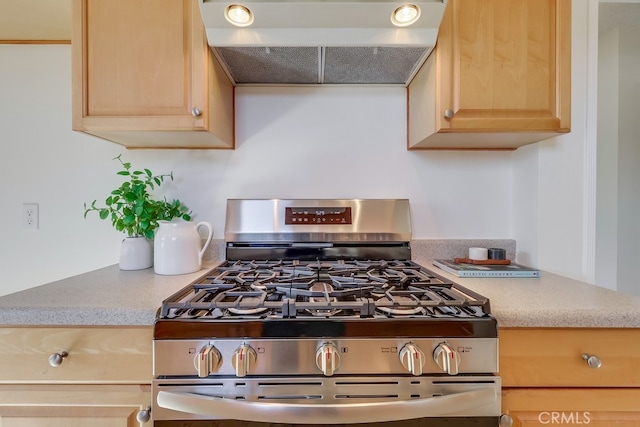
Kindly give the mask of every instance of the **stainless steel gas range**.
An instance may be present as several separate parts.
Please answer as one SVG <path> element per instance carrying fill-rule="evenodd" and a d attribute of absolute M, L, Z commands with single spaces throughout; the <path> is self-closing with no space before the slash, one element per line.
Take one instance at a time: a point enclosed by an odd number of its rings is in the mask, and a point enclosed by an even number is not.
<path fill-rule="evenodd" d="M 408 200 L 228 200 L 225 230 L 227 260 L 163 302 L 154 329 L 153 419 L 156 426 L 210 426 L 333 425 L 404 426 L 427 425 L 498 425 L 500 413 L 497 324 L 487 299 L 411 261 L 411 221 Z"/>

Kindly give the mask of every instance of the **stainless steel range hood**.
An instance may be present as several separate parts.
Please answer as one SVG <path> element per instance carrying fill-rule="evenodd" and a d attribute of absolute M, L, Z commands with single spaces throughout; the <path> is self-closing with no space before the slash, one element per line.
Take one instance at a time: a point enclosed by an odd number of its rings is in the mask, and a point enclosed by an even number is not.
<path fill-rule="evenodd" d="M 406 86 L 428 56 L 435 44 L 445 5 L 442 0 L 411 1 L 421 9 L 420 19 L 409 27 L 395 27 L 390 18 L 393 11 L 405 2 L 366 0 L 344 1 L 335 0 L 257 1 L 238 2 L 251 9 L 256 19 L 250 27 L 235 27 L 224 18 L 224 10 L 231 2 L 220 0 L 200 0 L 201 11 L 209 44 L 227 72 L 236 85 L 270 85 L 365 84 Z"/>

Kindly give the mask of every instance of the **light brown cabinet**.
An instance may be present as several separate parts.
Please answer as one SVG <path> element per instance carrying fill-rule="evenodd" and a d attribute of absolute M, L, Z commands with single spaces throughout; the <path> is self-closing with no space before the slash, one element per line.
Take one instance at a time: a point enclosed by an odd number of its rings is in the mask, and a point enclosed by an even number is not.
<path fill-rule="evenodd" d="M 500 329 L 500 373 L 503 383 L 502 407 L 504 412 L 514 419 L 514 426 L 583 425 L 596 426 L 640 426 L 640 373 L 637 368 L 640 361 L 640 329 L 557 329 Z M 584 358 L 584 354 L 596 357 L 602 362 L 599 368 L 590 367 Z"/>
<path fill-rule="evenodd" d="M 447 5 L 434 51 L 408 87 L 408 149 L 511 149 L 570 131 L 571 61 L 571 0 L 450 0 Z"/>
<path fill-rule="evenodd" d="M 519 389 L 509 388 L 503 391 L 502 400 L 504 411 L 509 413 L 513 420 L 513 427 L 526 426 L 575 425 L 581 425 L 597 427 L 622 426 L 640 426 L 640 388 L 628 389 L 617 388 L 605 389 L 594 388 L 576 389 L 525 388 Z"/>
<path fill-rule="evenodd" d="M 67 427 L 72 426 L 127 427 L 140 426 L 137 418 L 140 411 L 145 411 L 151 404 L 152 356 L 152 327 L 7 327 L 0 329 L 0 424 L 4 427 Z M 56 368 L 49 363 L 49 355 L 63 352 L 68 354 Z"/>
<path fill-rule="evenodd" d="M 72 67 L 73 128 L 133 148 L 234 148 L 234 88 L 208 46 L 200 13 L 196 0 L 108 0 L 73 0 Z"/>

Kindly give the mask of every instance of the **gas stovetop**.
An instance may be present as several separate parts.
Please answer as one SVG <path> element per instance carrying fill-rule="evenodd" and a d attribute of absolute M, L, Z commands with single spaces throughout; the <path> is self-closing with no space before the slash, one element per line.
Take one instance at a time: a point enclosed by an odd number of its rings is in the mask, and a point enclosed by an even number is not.
<path fill-rule="evenodd" d="M 203 277 L 164 301 L 160 315 L 161 319 L 194 319 L 211 320 L 270 319 L 301 318 L 305 319 L 386 318 L 482 318 L 490 315 L 489 301 L 475 293 L 432 272 L 411 261 L 401 260 L 321 260 L 311 261 L 285 260 L 268 260 L 264 261 L 227 261 L 210 271 Z"/>
<path fill-rule="evenodd" d="M 488 299 L 411 261 L 411 224 L 408 200 L 371 200 L 363 199 L 341 200 L 257 200 L 228 200 L 225 229 L 226 261 L 165 300 L 159 311 L 153 337 L 159 339 L 218 337 L 241 338 L 338 337 L 440 337 L 447 336 L 496 338 L 497 324 L 491 313 Z"/>
<path fill-rule="evenodd" d="M 154 326 L 154 419 L 234 419 L 248 421 L 268 420 L 289 425 L 354 423 L 455 416 L 488 418 L 494 426 L 500 413 L 500 378 L 494 375 L 498 368 L 497 320 L 492 316 L 488 299 L 411 261 L 411 226 L 408 200 L 228 200 L 225 230 L 226 260 L 164 301 Z"/>

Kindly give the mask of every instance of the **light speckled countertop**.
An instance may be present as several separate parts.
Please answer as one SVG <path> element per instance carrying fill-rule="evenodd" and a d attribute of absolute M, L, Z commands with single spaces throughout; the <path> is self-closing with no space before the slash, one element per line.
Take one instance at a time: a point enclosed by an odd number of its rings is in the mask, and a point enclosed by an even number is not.
<path fill-rule="evenodd" d="M 184 275 L 170 276 L 156 275 L 152 268 L 135 271 L 122 271 L 115 265 L 4 296 L 0 298 L 0 325 L 153 325 L 156 313 L 163 300 L 202 275 L 215 266 L 216 262 L 207 262 L 199 272 Z"/>
<path fill-rule="evenodd" d="M 208 261 L 199 272 L 177 276 L 163 276 L 154 274 L 153 269 L 137 271 L 121 271 L 116 265 L 5 296 L 0 297 L 0 325 L 152 325 L 162 301 L 215 266 L 217 261 Z M 543 272 L 541 278 L 457 278 L 432 265 L 426 251 L 414 251 L 414 261 L 456 282 L 489 298 L 492 310 L 501 327 L 640 327 L 640 298 L 630 296 L 549 273 Z"/>
<path fill-rule="evenodd" d="M 500 327 L 598 327 L 603 328 L 640 327 L 640 298 L 624 294 L 543 271 L 541 278 L 460 278 L 445 272 L 432 265 L 430 260 L 414 260 L 439 274 L 452 280 L 490 299 L 491 309 L 498 321 Z"/>

